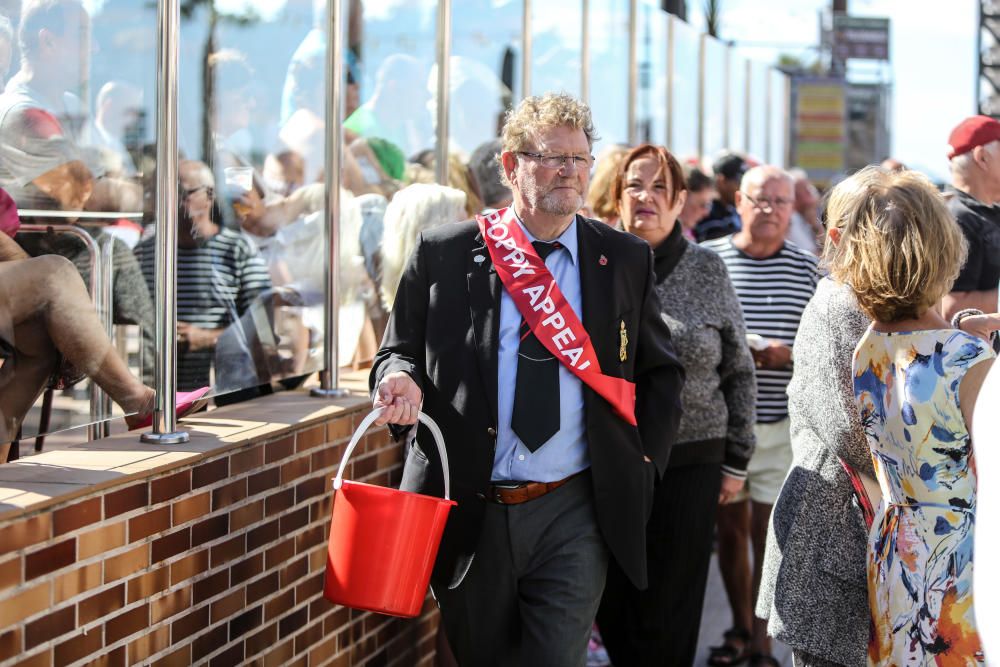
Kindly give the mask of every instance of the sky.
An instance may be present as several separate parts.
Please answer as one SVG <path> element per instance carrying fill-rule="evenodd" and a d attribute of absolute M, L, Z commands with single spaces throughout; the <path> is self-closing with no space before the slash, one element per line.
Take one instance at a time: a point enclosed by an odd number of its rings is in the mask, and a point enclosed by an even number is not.
<path fill-rule="evenodd" d="M 976 112 L 976 58 L 977 0 L 951 0 L 945 3 L 934 0 L 848 0 L 848 12 L 853 15 L 890 18 L 890 64 L 886 74 L 894 84 L 891 121 L 893 157 L 940 180 L 948 180 L 948 167 L 945 153 L 948 134 L 962 119 Z M 811 57 L 810 47 L 819 43 L 819 11 L 831 3 L 819 0 L 722 0 L 721 38 L 734 41 L 752 58 L 775 63 L 780 52 Z M 704 27 L 703 0 L 688 0 L 690 22 L 701 31 Z M 778 47 L 761 45 L 778 43 Z"/>

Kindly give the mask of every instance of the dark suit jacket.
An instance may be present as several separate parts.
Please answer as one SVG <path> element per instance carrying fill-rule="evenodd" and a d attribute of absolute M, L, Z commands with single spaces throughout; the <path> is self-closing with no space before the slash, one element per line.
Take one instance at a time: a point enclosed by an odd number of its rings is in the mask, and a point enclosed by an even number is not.
<path fill-rule="evenodd" d="M 459 505 L 450 513 L 431 583 L 453 587 L 461 581 L 470 566 L 480 533 L 486 491 L 490 484 L 496 444 L 500 282 L 475 221 L 442 226 L 422 234 L 403 274 L 381 348 L 376 356 L 370 378 L 372 390 L 387 373 L 406 371 L 424 391 L 423 410 L 437 422 L 444 433 L 450 465 L 452 496 Z M 637 587 L 646 587 L 645 525 L 651 502 L 654 478 L 665 469 L 680 417 L 680 394 L 684 372 L 673 352 L 669 331 L 661 316 L 653 286 L 652 251 L 644 241 L 578 215 L 579 264 L 582 294 L 582 322 L 590 335 L 603 373 L 628 379 L 637 383 L 637 429 L 615 415 L 609 403 L 585 386 L 585 424 L 599 526 L 613 555 Z M 439 456 L 429 434 L 423 427 L 406 457 L 402 488 L 432 495 L 444 494 Z M 620 361 L 620 325 L 624 321 L 628 337 L 626 361 Z"/>

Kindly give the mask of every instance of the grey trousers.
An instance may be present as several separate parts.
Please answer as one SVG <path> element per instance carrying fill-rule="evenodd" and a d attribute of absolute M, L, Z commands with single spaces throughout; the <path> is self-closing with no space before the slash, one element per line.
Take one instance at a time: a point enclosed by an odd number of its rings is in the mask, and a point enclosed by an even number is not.
<path fill-rule="evenodd" d="M 463 667 L 500 666 L 585 667 L 589 636 L 605 582 L 609 554 L 597 524 L 590 475 L 586 472 L 546 495 L 523 504 L 505 506 L 487 502 L 482 534 L 469 572 L 456 589 L 434 588 L 447 635 L 458 662 Z"/>

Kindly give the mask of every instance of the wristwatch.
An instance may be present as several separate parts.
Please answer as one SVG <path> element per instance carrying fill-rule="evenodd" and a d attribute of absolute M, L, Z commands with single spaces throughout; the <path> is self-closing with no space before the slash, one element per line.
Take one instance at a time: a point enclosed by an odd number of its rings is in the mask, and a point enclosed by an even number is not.
<path fill-rule="evenodd" d="M 951 326 L 956 329 L 960 329 L 961 321 L 967 317 L 973 316 L 984 315 L 983 311 L 973 308 L 966 308 L 955 313 L 951 319 Z"/>

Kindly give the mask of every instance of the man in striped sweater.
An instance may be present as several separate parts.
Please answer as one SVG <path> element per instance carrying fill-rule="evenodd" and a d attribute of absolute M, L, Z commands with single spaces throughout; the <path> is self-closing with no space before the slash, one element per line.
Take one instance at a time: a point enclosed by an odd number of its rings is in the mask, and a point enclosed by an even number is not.
<path fill-rule="evenodd" d="M 179 166 L 180 206 L 178 224 L 177 273 L 177 383 L 180 390 L 185 391 L 212 384 L 210 376 L 218 340 L 227 327 L 241 317 L 257 297 L 272 287 L 266 264 L 254 245 L 239 232 L 222 227 L 213 216 L 215 197 L 213 172 L 202 162 L 184 160 Z M 138 244 L 135 250 L 151 295 L 154 291 L 155 263 L 155 235 L 149 235 Z M 226 389 L 225 378 L 215 377 L 216 384 Z"/>
<path fill-rule="evenodd" d="M 767 164 L 747 171 L 735 196 L 743 228 L 730 236 L 706 242 L 705 246 L 717 251 L 725 263 L 742 308 L 756 369 L 756 448 L 748 466 L 745 493 L 720 509 L 718 517 L 719 541 L 719 562 L 734 618 L 734 630 L 726 634 L 727 649 L 717 651 L 719 659 L 711 664 L 730 664 L 733 657 L 752 654 L 751 665 L 778 665 L 770 655 L 770 644 L 766 634 L 766 623 L 753 618 L 753 605 L 759 587 L 769 516 L 792 459 L 786 390 L 792 376 L 793 344 L 803 310 L 814 292 L 819 277 L 816 258 L 785 239 L 794 205 L 794 181 L 788 173 Z M 748 542 L 752 542 L 754 559 L 752 575 L 748 558 Z"/>

